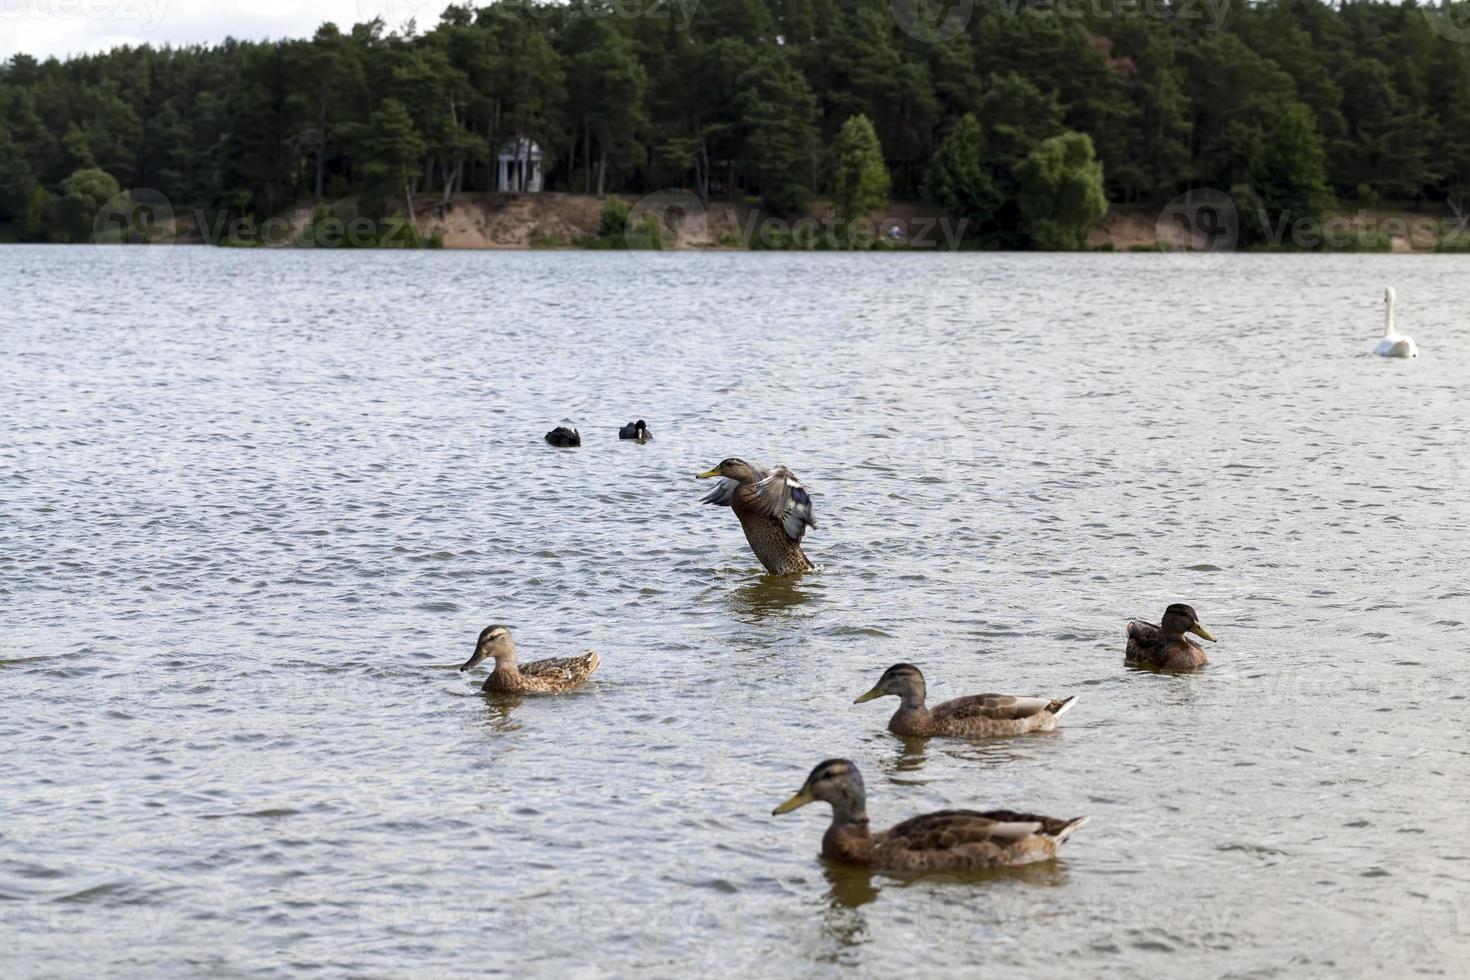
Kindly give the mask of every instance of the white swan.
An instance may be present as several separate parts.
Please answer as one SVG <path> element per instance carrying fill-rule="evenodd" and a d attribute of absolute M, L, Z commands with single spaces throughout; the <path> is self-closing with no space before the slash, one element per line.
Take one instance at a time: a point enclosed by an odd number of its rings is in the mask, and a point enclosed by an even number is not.
<path fill-rule="evenodd" d="M 1397 333 L 1394 322 L 1394 308 L 1396 297 L 1395 289 L 1391 286 L 1385 288 L 1386 317 L 1385 322 L 1385 333 L 1373 350 L 1376 355 L 1387 357 L 1418 357 L 1418 350 L 1416 344 L 1410 337 Z"/>

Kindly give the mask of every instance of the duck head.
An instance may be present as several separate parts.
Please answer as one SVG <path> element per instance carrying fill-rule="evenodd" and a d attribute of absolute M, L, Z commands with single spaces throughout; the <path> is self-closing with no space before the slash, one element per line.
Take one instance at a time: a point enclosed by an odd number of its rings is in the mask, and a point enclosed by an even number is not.
<path fill-rule="evenodd" d="M 888 668 L 874 687 L 855 699 L 854 703 L 862 703 L 886 696 L 895 696 L 900 698 L 905 708 L 915 708 L 923 706 L 926 695 L 926 685 L 921 670 L 912 664 L 900 663 Z"/>
<path fill-rule="evenodd" d="M 503 625 L 496 624 L 487 627 L 480 632 L 472 656 L 458 669 L 462 672 L 472 669 L 488 657 L 494 657 L 498 662 L 506 656 L 514 657 L 514 643 L 509 628 Z"/>
<path fill-rule="evenodd" d="M 742 483 L 758 482 L 760 478 L 753 467 L 742 459 L 732 457 L 724 460 L 715 467 L 707 471 L 697 474 L 697 478 L 704 479 L 719 477 Z"/>
<path fill-rule="evenodd" d="M 787 813 L 813 802 L 827 802 L 832 806 L 835 822 L 842 823 L 865 821 L 865 786 L 856 765 L 845 759 L 827 759 L 814 768 L 800 790 L 772 811 L 773 816 Z"/>
<path fill-rule="evenodd" d="M 1173 603 L 1166 608 L 1160 625 L 1163 633 L 1170 636 L 1181 636 L 1187 631 L 1213 643 L 1216 639 L 1200 622 L 1194 609 L 1187 604 Z"/>

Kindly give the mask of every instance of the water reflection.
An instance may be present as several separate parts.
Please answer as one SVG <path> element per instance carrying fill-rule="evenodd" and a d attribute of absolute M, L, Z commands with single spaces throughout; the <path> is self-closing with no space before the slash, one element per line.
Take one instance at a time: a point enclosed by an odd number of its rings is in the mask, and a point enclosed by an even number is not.
<path fill-rule="evenodd" d="M 1067 883 L 1068 871 L 1064 860 L 1051 860 L 1016 866 L 914 873 L 876 872 L 869 867 L 833 863 L 824 860 L 824 875 L 830 887 L 825 897 L 831 906 L 853 909 L 876 901 L 884 888 L 912 889 L 966 887 L 1014 882 L 1043 887 L 1058 887 Z"/>
<path fill-rule="evenodd" d="M 518 694 L 482 692 L 486 708 L 486 727 L 493 731 L 500 732 L 514 731 L 520 728 L 521 724 L 513 719 L 513 712 L 524 702 L 524 697 Z"/>
<path fill-rule="evenodd" d="M 907 888 L 971 886 L 1018 882 L 1036 886 L 1055 887 L 1067 883 L 1067 870 L 1064 862 L 1056 859 L 1029 864 L 967 870 L 951 870 L 899 876 L 894 884 L 898 887 Z"/>
<path fill-rule="evenodd" d="M 803 576 L 795 575 L 778 576 L 766 574 L 730 592 L 729 601 L 732 614 L 746 623 L 753 624 L 780 617 L 811 601 L 816 594 L 810 589 L 802 587 Z"/>
<path fill-rule="evenodd" d="M 898 749 L 896 755 L 884 761 L 883 768 L 890 773 L 912 773 L 921 770 L 927 760 L 926 751 L 931 739 L 926 737 L 899 736 L 895 735 L 892 739 L 897 743 Z"/>
<path fill-rule="evenodd" d="M 945 753 L 951 757 L 993 768 L 1009 767 L 1026 761 L 1032 757 L 1028 749 L 1035 747 L 1034 739 L 1056 737 L 1057 733 L 1043 733 L 1037 732 L 970 741 L 960 740 L 945 740 Z"/>
<path fill-rule="evenodd" d="M 874 871 L 869 867 L 839 864 L 825 861 L 824 876 L 830 886 L 826 898 L 832 908 L 856 909 L 877 899 L 879 891 L 873 884 Z"/>

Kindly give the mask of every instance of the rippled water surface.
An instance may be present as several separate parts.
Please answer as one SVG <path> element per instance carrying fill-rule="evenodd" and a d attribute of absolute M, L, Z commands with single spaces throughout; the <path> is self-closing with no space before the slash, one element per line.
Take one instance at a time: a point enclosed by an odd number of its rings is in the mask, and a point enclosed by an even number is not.
<path fill-rule="evenodd" d="M 1146 255 L 378 254 L 7 247 L 0 249 L 4 635 L 0 653 L 0 971 L 9 976 L 535 976 L 920 974 L 945 965 L 988 976 L 1460 976 L 1470 975 L 1470 801 L 1466 621 L 1470 619 L 1470 333 L 1463 258 L 1247 256 L 1217 266 Z M 768 815 L 824 756 L 848 756 L 864 771 L 875 825 L 952 804 L 1093 816 L 1056 863 L 977 877 L 905 880 L 824 866 L 817 856 L 826 807 Z M 1058 733 L 972 744 L 899 740 L 883 728 L 897 702 L 851 703 L 899 660 L 921 664 L 935 699 L 988 690 L 1082 697 Z M 763 577 L 731 513 L 701 506 L 695 473 L 730 455 L 791 466 L 813 492 L 819 527 L 806 540 L 820 571 L 792 581 Z M 524 659 L 598 649 L 604 666 L 584 690 L 561 699 L 488 700 L 458 667 L 482 626 L 512 624 Z M 1123 621 L 1190 600 L 1219 640 L 1203 673 L 1176 678 L 1123 669 Z M 1387 282 L 1424 355 L 1412 363 L 1371 357 Z M 581 428 L 582 450 L 553 450 L 540 436 L 560 422 Z M 642 416 L 656 436 L 647 446 L 617 441 L 617 425 Z"/>

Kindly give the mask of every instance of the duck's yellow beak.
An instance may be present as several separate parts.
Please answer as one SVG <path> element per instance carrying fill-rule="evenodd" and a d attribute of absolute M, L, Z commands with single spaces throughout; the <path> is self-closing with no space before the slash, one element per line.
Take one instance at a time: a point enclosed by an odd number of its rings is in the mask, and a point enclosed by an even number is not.
<path fill-rule="evenodd" d="M 1215 637 L 1201 624 L 1197 621 L 1192 624 L 1188 631 L 1193 633 L 1202 638 L 1212 642 L 1216 641 Z"/>
<path fill-rule="evenodd" d="M 697 478 L 702 479 L 712 478 L 720 476 L 720 471 L 718 467 L 697 474 Z"/>
<path fill-rule="evenodd" d="M 877 687 L 876 687 L 861 695 L 855 699 L 854 704 L 863 703 L 883 696 L 883 692 Z"/>
<path fill-rule="evenodd" d="M 803 788 L 772 811 L 772 815 L 780 815 L 790 812 L 807 804 L 814 802 L 814 798 L 804 786 Z"/>

